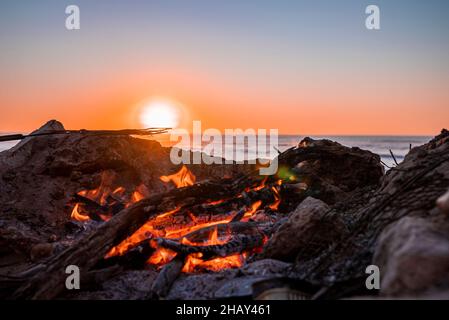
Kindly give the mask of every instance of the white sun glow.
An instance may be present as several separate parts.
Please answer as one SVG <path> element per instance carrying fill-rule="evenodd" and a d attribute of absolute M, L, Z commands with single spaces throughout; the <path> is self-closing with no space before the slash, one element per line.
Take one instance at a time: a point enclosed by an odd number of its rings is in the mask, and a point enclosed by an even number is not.
<path fill-rule="evenodd" d="M 172 102 L 168 100 L 153 100 L 143 106 L 140 113 L 140 121 L 144 127 L 149 128 L 175 128 L 179 125 L 180 117 L 180 112 L 179 108 L 176 103 Z"/>

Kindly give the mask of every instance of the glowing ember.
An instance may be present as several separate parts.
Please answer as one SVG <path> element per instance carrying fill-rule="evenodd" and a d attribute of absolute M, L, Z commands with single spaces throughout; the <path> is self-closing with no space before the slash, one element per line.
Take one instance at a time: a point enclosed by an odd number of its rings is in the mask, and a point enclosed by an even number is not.
<path fill-rule="evenodd" d="M 202 260 L 202 253 L 188 255 L 186 260 L 182 271 L 188 273 L 194 272 L 199 269 L 205 269 L 211 271 L 219 271 L 223 269 L 230 268 L 240 267 L 244 262 L 245 258 L 244 254 L 238 254 L 230 255 L 226 257 L 219 257 L 206 261 Z M 205 242 L 200 245 L 219 245 L 224 244 L 230 240 L 228 235 L 227 239 L 220 239 L 218 236 L 218 231 L 215 227 L 211 233 L 210 232 L 209 239 Z M 199 245 L 182 238 L 181 243 L 189 245 Z"/>
<path fill-rule="evenodd" d="M 251 207 L 247 212 L 245 212 L 244 216 L 244 220 L 247 219 L 251 218 L 253 215 L 258 209 L 262 203 L 263 202 L 259 200 L 259 201 L 254 202 Z"/>
<path fill-rule="evenodd" d="M 164 176 L 160 176 L 160 180 L 166 183 L 169 183 L 170 181 L 178 188 L 189 186 L 193 185 L 195 183 L 196 179 L 195 175 L 189 171 L 187 167 L 184 165 L 178 172 L 172 175 Z"/>
<path fill-rule="evenodd" d="M 225 257 L 221 257 L 205 261 L 201 260 L 201 254 L 195 254 L 189 255 L 181 272 L 189 273 L 193 273 L 199 269 L 205 269 L 211 271 L 218 271 L 229 268 L 237 268 L 242 266 L 244 262 L 246 257 L 245 253 L 239 254 L 232 255 Z"/>
<path fill-rule="evenodd" d="M 148 259 L 147 263 L 154 265 L 159 267 L 171 261 L 176 255 L 176 253 L 171 250 L 164 248 L 160 248 Z"/>
<path fill-rule="evenodd" d="M 132 194 L 129 203 L 127 203 L 126 207 L 143 199 L 149 196 L 150 193 L 149 192 L 145 185 L 142 184 L 138 186 Z"/>

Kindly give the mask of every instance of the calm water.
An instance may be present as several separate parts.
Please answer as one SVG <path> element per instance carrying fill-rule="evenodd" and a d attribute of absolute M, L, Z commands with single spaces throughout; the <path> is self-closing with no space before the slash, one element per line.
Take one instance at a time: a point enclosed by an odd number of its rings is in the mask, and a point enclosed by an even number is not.
<path fill-rule="evenodd" d="M 404 156 L 408 153 L 410 145 L 415 146 L 421 145 L 429 141 L 433 137 L 423 136 L 310 136 L 313 138 L 319 139 L 324 138 L 336 141 L 346 146 L 353 147 L 358 147 L 362 149 L 369 150 L 381 156 L 382 160 L 389 166 L 393 166 L 394 162 L 388 150 L 391 149 L 399 162 L 403 160 Z M 298 144 L 298 142 L 305 136 L 295 135 L 285 135 L 279 137 L 279 150 L 283 151 Z M 18 143 L 16 142 L 0 142 L 0 151 L 6 150 Z M 237 145 L 236 149 L 239 154 L 243 153 L 247 154 L 244 145 Z M 234 148 L 233 144 L 224 147 L 227 148 Z"/>
<path fill-rule="evenodd" d="M 401 162 L 409 151 L 411 143 L 412 147 L 421 145 L 426 143 L 433 138 L 429 136 L 325 136 L 310 136 L 313 138 L 324 138 L 339 142 L 343 145 L 351 147 L 358 147 L 365 150 L 368 150 L 379 155 L 384 163 L 390 166 L 394 166 L 394 161 L 390 154 L 389 150 L 391 149 L 398 162 Z M 281 151 L 285 150 L 299 141 L 304 137 L 302 136 L 284 136 L 280 138 L 280 147 Z"/>

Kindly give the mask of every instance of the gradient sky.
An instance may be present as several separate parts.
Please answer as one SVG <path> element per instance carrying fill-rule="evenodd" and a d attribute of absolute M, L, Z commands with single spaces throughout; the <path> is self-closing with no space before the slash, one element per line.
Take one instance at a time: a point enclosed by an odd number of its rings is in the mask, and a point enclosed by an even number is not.
<path fill-rule="evenodd" d="M 186 107 L 190 119 L 203 120 L 203 128 L 279 128 L 281 133 L 316 134 L 434 134 L 449 124 L 449 0 L 342 1 L 328 0 L 176 0 L 127 1 L 99 0 L 91 1 L 0 0 L 0 131 L 28 131 L 53 118 L 61 120 L 67 128 L 114 128 L 139 127 L 134 107 L 141 101 L 152 96 L 168 97 L 180 102 Z M 381 31 L 370 31 L 365 28 L 365 7 L 370 4 L 380 5 L 381 13 Z M 65 30 L 65 7 L 70 4 L 78 4 L 81 11 L 81 31 Z"/>

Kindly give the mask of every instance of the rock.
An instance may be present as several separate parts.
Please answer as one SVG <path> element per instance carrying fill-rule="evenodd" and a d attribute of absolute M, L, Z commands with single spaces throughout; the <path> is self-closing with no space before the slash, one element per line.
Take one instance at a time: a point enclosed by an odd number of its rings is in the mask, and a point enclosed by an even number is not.
<path fill-rule="evenodd" d="M 307 277 L 307 280 L 331 285 L 343 282 L 347 279 L 357 279 L 365 276 L 366 267 L 373 263 L 373 257 L 379 237 L 388 226 L 404 217 L 419 218 L 434 224 L 446 224 L 444 217 L 439 212 L 435 204 L 438 198 L 447 191 L 449 183 L 449 133 L 446 129 L 442 133 L 424 145 L 413 148 L 400 164 L 386 173 L 381 179 L 380 185 L 377 189 L 359 190 L 351 192 L 351 196 L 333 205 L 331 215 L 340 217 L 349 231 L 343 238 L 332 246 L 310 255 L 308 260 L 297 260 L 294 266 L 295 272 L 301 277 Z M 436 245 L 440 240 L 444 249 L 446 239 L 442 236 L 434 239 Z M 428 269 L 428 277 L 432 277 L 432 268 L 427 268 L 424 263 L 423 274 Z M 418 240 L 409 246 L 415 245 L 420 249 Z"/>
<path fill-rule="evenodd" d="M 329 140 L 316 140 L 309 138 L 305 138 L 299 144 L 299 148 L 312 155 L 308 159 L 300 163 L 302 172 L 312 171 L 316 176 L 321 177 L 327 182 L 345 192 L 349 192 L 360 187 L 365 187 L 369 185 L 377 185 L 384 173 L 384 169 L 380 162 L 380 157 L 372 152 L 355 147 L 350 148 Z"/>
<path fill-rule="evenodd" d="M 308 196 L 289 216 L 288 219 L 273 235 L 267 243 L 264 249 L 263 256 L 269 258 L 290 262 L 295 260 L 298 255 L 302 258 L 306 258 L 311 251 L 318 250 L 326 247 L 342 238 L 346 233 L 345 226 L 342 220 L 335 216 L 327 216 L 326 213 L 330 212 L 330 207 L 322 201 Z"/>
<path fill-rule="evenodd" d="M 444 215 L 449 216 L 449 189 L 445 194 L 438 198 L 436 203 L 438 208 Z"/>
<path fill-rule="evenodd" d="M 216 291 L 231 280 L 238 274 L 238 270 L 234 269 L 229 269 L 217 273 L 197 274 L 193 274 L 189 275 L 183 274 L 175 281 L 166 299 L 172 300 L 213 299 Z"/>
<path fill-rule="evenodd" d="M 35 245 L 31 248 L 30 255 L 31 260 L 35 262 L 52 255 L 54 251 L 54 245 L 51 243 L 41 243 Z"/>
<path fill-rule="evenodd" d="M 279 167 L 278 176 L 299 182 L 298 193 L 304 196 L 297 196 L 301 200 L 308 196 L 322 200 L 328 204 L 333 204 L 348 196 L 354 191 L 360 188 L 370 187 L 378 187 L 381 178 L 384 174 L 384 169 L 380 162 L 380 157 L 372 152 L 356 148 L 350 148 L 329 140 L 316 140 L 309 138 L 305 138 L 299 144 L 297 148 L 290 149 L 279 157 Z M 304 186 L 307 188 L 305 193 L 304 190 Z"/>
<path fill-rule="evenodd" d="M 252 288 L 254 284 L 263 280 L 265 280 L 268 278 L 261 276 L 246 276 L 244 277 L 235 278 L 231 280 L 226 282 L 223 286 L 216 290 L 212 298 L 218 299 L 241 298 L 247 298 L 252 296 L 253 290 Z"/>
<path fill-rule="evenodd" d="M 245 264 L 240 270 L 244 275 L 269 276 L 277 275 L 278 276 L 287 274 L 288 271 L 292 264 L 283 262 L 278 260 L 270 259 L 264 259 L 262 260 L 255 261 L 251 263 Z"/>
<path fill-rule="evenodd" d="M 449 225 L 428 219 L 416 217 L 405 217 L 386 228 L 380 235 L 373 259 L 373 264 L 378 265 L 381 272 L 381 294 L 388 296 L 418 295 L 438 287 L 449 288 Z"/>

